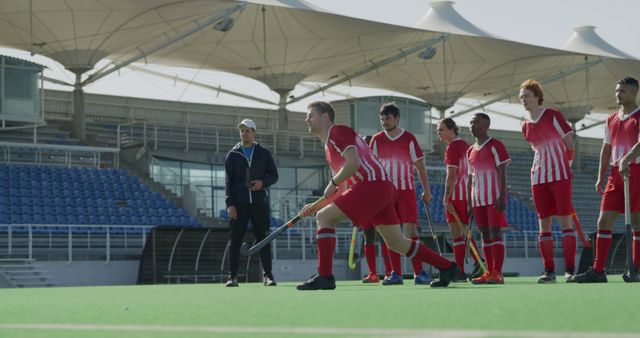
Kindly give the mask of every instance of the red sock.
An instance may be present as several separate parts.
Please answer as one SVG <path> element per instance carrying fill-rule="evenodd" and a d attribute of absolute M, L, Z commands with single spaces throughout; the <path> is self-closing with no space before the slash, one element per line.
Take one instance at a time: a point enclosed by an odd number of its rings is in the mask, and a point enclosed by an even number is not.
<path fill-rule="evenodd" d="M 483 239 L 483 251 L 485 255 L 485 259 L 486 265 L 488 272 L 490 272 L 494 271 L 494 266 L 492 247 L 493 242 L 491 240 L 487 240 Z"/>
<path fill-rule="evenodd" d="M 609 249 L 611 245 L 612 239 L 612 230 L 598 230 L 597 234 L 596 243 L 596 251 L 593 269 L 599 273 L 603 272 L 608 254 Z"/>
<path fill-rule="evenodd" d="M 392 250 L 388 250 L 389 256 L 391 263 L 392 270 L 396 272 L 398 275 L 402 276 L 402 274 L 401 255 L 398 253 Z"/>
<path fill-rule="evenodd" d="M 464 272 L 464 261 L 466 249 L 466 242 L 464 237 L 458 237 L 453 239 L 453 248 L 454 258 L 456 263 L 462 272 Z"/>
<path fill-rule="evenodd" d="M 411 260 L 414 272 L 414 275 L 418 275 L 422 272 L 423 266 L 422 261 L 421 261 L 415 257 L 412 259 Z M 419 237 L 410 238 L 415 241 L 420 242 Z"/>
<path fill-rule="evenodd" d="M 555 271 L 555 265 L 553 253 L 553 238 L 551 232 L 539 232 L 539 248 L 541 255 L 543 261 L 544 269 L 548 271 Z"/>
<path fill-rule="evenodd" d="M 381 245 L 381 253 L 383 260 L 385 268 L 385 276 L 390 275 L 392 270 L 391 262 L 389 258 L 389 251 L 387 246 L 386 243 L 382 242 Z"/>
<path fill-rule="evenodd" d="M 365 256 L 369 270 L 369 272 L 374 274 L 377 273 L 376 268 L 376 248 L 375 244 L 365 244 L 364 246 L 364 250 Z"/>
<path fill-rule="evenodd" d="M 413 240 L 412 239 L 410 247 L 405 255 L 412 260 L 414 257 L 421 261 L 431 265 L 441 270 L 446 269 L 451 267 L 454 263 L 446 259 L 424 245 L 417 241 Z"/>
<path fill-rule="evenodd" d="M 335 229 L 329 228 L 322 228 L 317 231 L 318 264 L 318 273 L 322 276 L 327 277 L 332 275 L 332 271 L 333 257 L 334 252 L 336 243 L 336 238 Z"/>
<path fill-rule="evenodd" d="M 493 269 L 492 271 L 495 271 L 502 274 L 502 269 L 505 257 L 505 246 L 502 237 L 497 238 L 492 240 L 491 251 L 492 251 Z"/>
<path fill-rule="evenodd" d="M 479 250 L 477 245 L 474 239 L 472 237 L 470 241 L 472 247 L 475 248 L 475 252 L 477 252 L 479 256 L 480 254 L 480 250 Z M 478 263 L 478 257 L 471 253 L 474 251 L 470 251 L 470 254 L 473 259 L 475 263 Z"/>
<path fill-rule="evenodd" d="M 633 253 L 632 257 L 634 268 L 635 266 L 636 270 L 640 269 L 640 232 L 633 232 L 633 247 L 632 245 Z"/>
<path fill-rule="evenodd" d="M 564 255 L 565 263 L 565 270 L 570 270 L 575 271 L 575 261 L 576 247 L 577 245 L 575 233 L 573 229 L 566 229 L 561 232 L 563 232 L 562 243 Z"/>

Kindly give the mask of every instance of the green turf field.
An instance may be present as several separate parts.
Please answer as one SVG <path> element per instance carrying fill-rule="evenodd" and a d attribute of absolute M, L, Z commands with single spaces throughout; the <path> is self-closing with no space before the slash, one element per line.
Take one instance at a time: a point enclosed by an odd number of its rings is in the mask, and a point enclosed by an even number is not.
<path fill-rule="evenodd" d="M 226 288 L 220 284 L 12 289 L 1 289 L 0 337 L 211 337 L 327 337 L 596 337 L 640 337 L 640 316 L 638 304 L 640 285 L 623 283 L 619 276 L 612 275 L 608 284 L 577 285 L 560 282 L 550 285 L 537 285 L 534 278 L 508 278 L 503 286 L 475 286 L 468 284 L 454 284 L 448 289 L 436 289 L 408 284 L 401 286 L 366 285 L 355 281 L 339 282 L 335 291 L 297 291 L 294 283 L 283 283 L 267 289 L 260 284 L 241 284 L 239 288 Z"/>

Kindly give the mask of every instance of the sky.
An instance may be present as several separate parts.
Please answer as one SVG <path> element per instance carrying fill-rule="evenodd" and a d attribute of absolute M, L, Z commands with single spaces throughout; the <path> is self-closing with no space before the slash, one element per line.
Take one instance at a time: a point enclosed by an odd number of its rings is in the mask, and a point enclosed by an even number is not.
<path fill-rule="evenodd" d="M 640 11 L 640 0 L 609 0 L 605 1 L 591 0 L 457 0 L 454 7 L 462 16 L 482 29 L 500 38 L 548 47 L 560 48 L 571 35 L 574 27 L 589 25 L 596 26 L 596 32 L 605 40 L 619 49 L 640 58 L 640 36 L 633 27 L 638 21 L 637 16 Z M 189 85 L 128 69 L 124 69 L 87 87 L 85 92 L 161 99 L 273 109 L 270 106 L 201 88 L 194 84 Z M 335 13 L 398 25 L 413 26 L 428 12 L 430 0 L 306 0 L 314 5 Z M 260 82 L 221 72 L 151 66 L 147 68 L 175 76 L 191 79 L 195 81 L 277 101 L 279 97 Z M 404 95 L 381 90 L 337 86 L 310 99 L 288 106 L 291 111 L 304 111 L 307 101 L 318 99 L 333 100 L 351 97 L 378 95 Z M 60 65 L 44 57 L 36 56 L 31 60 L 47 65 L 46 76 L 73 82 L 73 76 Z M 521 106 L 496 103 L 487 109 L 521 117 L 525 113 Z M 513 119 L 497 116 L 492 123 L 492 128 L 518 130 L 520 125 Z M 578 134 L 589 137 L 602 137 L 603 127 L 597 127 Z M 30 59 L 28 52 L 0 49 L 0 53 Z M 298 86 L 292 94 L 298 96 L 308 90 L 312 84 Z M 457 118 L 459 125 L 467 125 L 470 115 Z M 70 88 L 46 83 L 46 88 L 70 90 Z M 462 105 L 453 106 L 453 110 L 477 103 L 462 100 Z M 605 117 L 592 114 L 587 124 Z"/>

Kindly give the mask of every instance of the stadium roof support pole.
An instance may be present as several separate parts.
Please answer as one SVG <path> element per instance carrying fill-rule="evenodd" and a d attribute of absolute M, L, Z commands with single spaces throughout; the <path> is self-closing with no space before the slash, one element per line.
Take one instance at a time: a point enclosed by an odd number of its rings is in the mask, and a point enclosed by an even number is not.
<path fill-rule="evenodd" d="M 84 107 L 84 94 L 83 87 L 81 81 L 81 73 L 76 71 L 76 83 L 75 83 L 72 97 L 73 99 L 72 104 L 73 108 L 72 123 L 72 132 L 73 136 L 81 140 L 86 140 L 85 112 Z"/>
<path fill-rule="evenodd" d="M 46 81 L 50 83 L 66 86 L 70 86 L 73 87 L 74 85 L 74 84 L 64 81 L 52 78 L 42 75 L 40 76 L 43 81 Z"/>
<path fill-rule="evenodd" d="M 576 129 L 576 132 L 581 131 L 587 130 L 592 128 L 603 124 L 606 123 L 606 119 L 604 119 L 604 120 L 596 122 L 587 126 L 583 127 L 579 129 Z"/>
<path fill-rule="evenodd" d="M 186 38 L 191 35 L 198 32 L 223 19 L 239 11 L 243 11 L 246 7 L 246 3 L 243 2 L 239 4 L 224 10 L 220 13 L 214 15 L 202 22 L 197 24 L 193 27 L 158 45 L 146 51 L 142 51 L 136 55 L 118 64 L 113 63 L 114 67 L 107 69 L 108 65 L 99 70 L 91 75 L 80 84 L 84 86 L 98 80 L 131 64 L 171 45 Z"/>
<path fill-rule="evenodd" d="M 517 120 L 520 122 L 524 119 L 521 117 L 515 116 L 511 114 L 499 111 L 492 109 L 483 109 L 483 111 L 488 112 L 493 114 L 498 115 L 512 119 Z M 471 105 L 469 104 L 465 104 L 457 103 L 464 106 L 465 107 L 471 107 Z"/>
<path fill-rule="evenodd" d="M 358 77 L 380 68 L 391 63 L 427 48 L 447 39 L 448 39 L 449 33 L 443 33 L 438 37 L 427 41 L 407 50 L 402 50 L 396 54 L 378 62 L 372 62 L 372 64 L 354 72 L 344 76 L 325 85 L 314 90 L 312 90 L 300 96 L 293 98 L 286 103 L 291 104 L 299 101 L 342 83 Z"/>
<path fill-rule="evenodd" d="M 581 71 L 592 67 L 606 61 L 607 58 L 603 57 L 599 57 L 596 61 L 589 62 L 576 67 L 570 68 L 564 71 L 560 71 L 553 75 L 544 78 L 538 81 L 542 84 L 546 84 L 560 80 L 568 76 Z M 520 89 L 518 88 L 506 91 L 504 95 L 498 97 L 455 113 L 448 116 L 451 118 L 466 114 L 471 112 L 475 110 L 483 108 L 489 105 L 503 100 L 517 95 Z"/>
<path fill-rule="evenodd" d="M 186 79 L 176 76 L 171 76 L 171 75 L 156 71 L 133 65 L 128 67 L 136 71 L 137 71 L 160 77 L 195 86 L 206 89 L 212 90 L 218 92 L 227 94 L 246 99 L 257 102 L 272 105 L 278 105 L 278 103 L 257 97 L 222 88 L 223 87 L 218 86 L 218 87 L 195 81 Z"/>

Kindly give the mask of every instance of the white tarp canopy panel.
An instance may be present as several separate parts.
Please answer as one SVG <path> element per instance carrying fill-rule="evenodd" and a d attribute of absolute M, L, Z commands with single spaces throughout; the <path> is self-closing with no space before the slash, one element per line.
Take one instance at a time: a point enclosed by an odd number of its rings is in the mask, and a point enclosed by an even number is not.
<path fill-rule="evenodd" d="M 504 96 L 524 79 L 559 75 L 584 61 L 584 53 L 547 48 L 499 39 L 475 26 L 456 13 L 449 2 L 436 3 L 417 28 L 403 27 L 357 19 L 329 13 L 301 0 L 252 0 L 248 2 L 225 0 L 32 0 L 5 0 L 0 3 L 0 45 L 31 51 L 50 57 L 66 67 L 80 72 L 91 69 L 99 62 L 108 60 L 115 65 L 125 64 L 144 54 L 138 62 L 226 71 L 261 81 L 281 95 L 281 106 L 285 104 L 286 94 L 302 81 L 330 83 L 344 79 L 352 84 L 394 90 L 424 99 L 444 110 L 462 97 L 478 97 L 506 101 L 513 100 L 513 96 Z M 589 91 L 581 96 L 567 92 L 584 84 L 579 72 L 546 86 L 550 101 L 578 106 L 588 103 L 600 107 L 599 98 L 610 78 L 637 68 L 635 60 L 611 64 L 610 60 L 601 63 L 604 70 L 590 69 Z M 226 16 L 225 11 L 238 10 L 237 5 L 245 5 L 244 9 Z M 106 64 L 99 72 L 107 70 L 112 65 Z"/>

